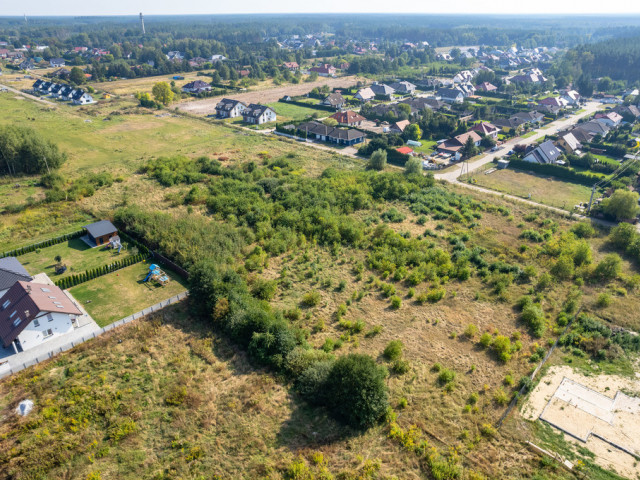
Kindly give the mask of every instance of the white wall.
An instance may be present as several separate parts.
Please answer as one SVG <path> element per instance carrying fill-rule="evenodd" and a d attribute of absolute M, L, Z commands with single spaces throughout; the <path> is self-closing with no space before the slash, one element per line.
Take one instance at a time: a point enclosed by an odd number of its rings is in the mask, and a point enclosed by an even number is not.
<path fill-rule="evenodd" d="M 49 321 L 46 313 L 36 318 L 40 325 L 35 328 L 33 319 L 29 324 L 17 337 L 23 349 L 27 350 L 49 340 L 65 334 L 73 330 L 73 326 L 69 314 L 61 313 L 52 313 L 53 321 Z M 44 333 L 48 329 L 52 329 L 53 335 L 45 338 Z"/>

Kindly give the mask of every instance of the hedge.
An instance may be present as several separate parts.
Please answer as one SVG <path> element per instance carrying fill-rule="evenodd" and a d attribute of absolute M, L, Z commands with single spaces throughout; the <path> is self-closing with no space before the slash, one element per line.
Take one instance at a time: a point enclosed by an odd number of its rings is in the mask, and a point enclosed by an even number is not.
<path fill-rule="evenodd" d="M 601 180 L 602 177 L 584 173 L 580 173 L 570 168 L 548 164 L 541 164 L 533 163 L 522 160 L 512 159 L 509 163 L 509 167 L 520 170 L 524 170 L 533 171 L 541 174 L 548 175 L 571 182 L 591 187 L 596 183 Z"/>
<path fill-rule="evenodd" d="M 113 272 L 140 262 L 146 259 L 151 255 L 148 251 L 147 252 L 124 258 L 110 264 L 87 270 L 84 272 L 66 277 L 56 281 L 55 284 L 62 289 L 67 289 L 88 281 Z"/>
<path fill-rule="evenodd" d="M 23 247 L 15 249 L 10 251 L 4 252 L 0 254 L 0 258 L 8 257 L 10 256 L 15 257 L 29 253 L 34 251 L 40 248 L 44 248 L 58 244 L 68 240 L 77 238 L 81 236 L 86 233 L 84 229 L 78 231 L 67 234 Z"/>

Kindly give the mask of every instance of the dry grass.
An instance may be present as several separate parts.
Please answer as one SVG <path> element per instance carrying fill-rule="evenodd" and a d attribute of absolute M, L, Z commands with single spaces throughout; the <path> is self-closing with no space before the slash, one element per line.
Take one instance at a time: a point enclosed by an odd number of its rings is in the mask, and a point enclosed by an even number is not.
<path fill-rule="evenodd" d="M 5 419 L 0 426 L 0 470 L 16 479 L 32 478 L 38 471 L 50 478 L 85 479 L 90 472 L 100 472 L 102 479 L 160 478 L 167 471 L 174 478 L 212 477 L 227 479 L 285 478 L 284 471 L 298 455 L 311 463 L 313 453 L 322 452 L 328 470 L 356 472 L 369 460 L 379 459 L 381 475 L 410 479 L 422 479 L 416 460 L 401 451 L 379 428 L 362 435 L 345 430 L 319 410 L 311 409 L 265 372 L 252 369 L 244 355 L 189 318 L 183 306 L 176 306 L 149 320 L 138 322 L 83 345 L 47 363 L 26 371 L 0 383 L 0 412 Z M 126 419 L 135 421 L 136 430 L 118 442 L 107 434 Z M 31 398 L 37 406 L 28 418 L 20 418 L 12 412 L 18 402 L 25 398 Z M 169 405 L 166 399 L 184 387 L 185 395 L 181 405 Z M 5 456 L 10 451 L 12 460 Z"/>

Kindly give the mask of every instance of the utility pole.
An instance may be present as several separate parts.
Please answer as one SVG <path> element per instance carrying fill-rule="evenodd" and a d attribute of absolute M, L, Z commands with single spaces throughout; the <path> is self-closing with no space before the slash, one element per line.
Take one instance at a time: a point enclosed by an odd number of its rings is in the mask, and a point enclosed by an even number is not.
<path fill-rule="evenodd" d="M 589 216 L 592 205 L 592 203 L 596 187 L 596 185 L 595 184 L 592 188 L 589 202 L 587 210 L 587 216 L 588 214 Z"/>
<path fill-rule="evenodd" d="M 48 174 L 52 173 L 50 171 L 46 157 L 47 156 L 43 157 L 47 168 Z"/>

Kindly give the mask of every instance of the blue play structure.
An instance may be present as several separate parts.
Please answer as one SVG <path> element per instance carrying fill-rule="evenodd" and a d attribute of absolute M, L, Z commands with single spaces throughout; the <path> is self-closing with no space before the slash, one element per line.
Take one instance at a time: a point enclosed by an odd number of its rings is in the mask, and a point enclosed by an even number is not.
<path fill-rule="evenodd" d="M 143 282 L 146 282 L 150 280 L 153 280 L 162 285 L 166 285 L 169 281 L 169 278 L 164 271 L 161 270 L 159 266 L 155 264 L 151 264 L 149 268 L 149 272 L 144 279 Z"/>

